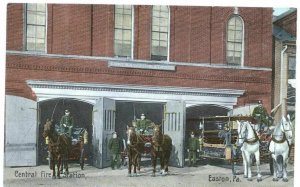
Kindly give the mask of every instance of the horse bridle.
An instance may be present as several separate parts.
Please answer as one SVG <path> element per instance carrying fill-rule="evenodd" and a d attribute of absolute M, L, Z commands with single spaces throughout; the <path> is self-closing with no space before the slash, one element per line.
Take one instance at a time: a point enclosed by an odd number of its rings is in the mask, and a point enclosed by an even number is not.
<path fill-rule="evenodd" d="M 246 130 L 243 134 L 244 134 L 243 138 L 241 135 L 241 138 L 239 136 L 238 139 L 242 139 L 244 140 L 242 144 L 245 142 L 251 144 L 252 144 L 258 141 L 259 139 L 256 134 L 253 128 L 251 127 L 254 133 L 255 137 L 256 138 L 252 141 L 247 140 L 246 137 L 247 136 L 246 133 L 248 133 L 248 128 L 246 125 Z M 241 131 L 244 126 L 244 122 L 239 123 L 241 124 L 241 126 L 239 134 L 241 134 L 242 135 Z"/>
<path fill-rule="evenodd" d="M 274 138 L 273 136 L 282 136 L 280 135 L 272 135 L 272 141 L 274 141 L 276 143 L 282 143 L 286 141 L 287 141 L 289 145 L 290 143 L 287 138 L 285 133 L 291 131 L 292 131 L 292 127 L 289 121 L 288 124 L 290 128 L 289 130 L 286 130 L 284 127 L 283 123 L 280 124 L 282 128 L 283 132 L 283 136 L 282 140 L 279 141 Z"/>
<path fill-rule="evenodd" d="M 288 124 L 290 128 L 290 130 L 286 130 L 284 127 L 283 123 L 281 123 L 282 128 L 284 133 L 290 131 L 292 131 L 292 127 L 289 121 Z"/>

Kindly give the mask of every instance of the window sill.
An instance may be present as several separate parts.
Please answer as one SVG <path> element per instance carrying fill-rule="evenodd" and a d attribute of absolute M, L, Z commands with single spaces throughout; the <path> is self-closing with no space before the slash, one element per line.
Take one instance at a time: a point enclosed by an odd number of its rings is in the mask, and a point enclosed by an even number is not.
<path fill-rule="evenodd" d="M 108 66 L 111 67 L 127 68 L 138 69 L 143 69 L 158 70 L 171 71 L 175 71 L 176 69 L 176 65 L 172 64 L 161 63 L 157 62 L 142 62 L 131 60 L 124 61 L 120 60 L 115 60 L 117 61 L 108 61 Z"/>

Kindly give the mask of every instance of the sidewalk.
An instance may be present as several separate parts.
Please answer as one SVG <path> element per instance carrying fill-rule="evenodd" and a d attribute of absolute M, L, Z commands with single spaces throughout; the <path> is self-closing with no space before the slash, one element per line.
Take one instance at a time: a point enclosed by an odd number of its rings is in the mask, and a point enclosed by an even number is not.
<path fill-rule="evenodd" d="M 70 175 L 68 178 L 56 179 L 51 179 L 51 171 L 48 166 L 44 165 L 35 167 L 26 167 L 4 168 L 4 186 L 31 186 L 94 186 L 104 187 L 109 186 L 148 186 L 158 187 L 169 186 L 185 186 L 190 187 L 197 186 L 231 186 L 229 187 L 238 186 L 248 187 L 259 186 L 293 186 L 294 174 L 292 165 L 288 165 L 288 174 L 289 180 L 286 184 L 281 180 L 277 182 L 273 182 L 269 169 L 269 165 L 263 164 L 261 167 L 263 177 L 263 181 L 258 183 L 255 178 L 256 174 L 256 166 L 252 167 L 253 175 L 253 181 L 250 182 L 243 178 L 241 166 L 237 166 L 238 175 L 234 177 L 231 173 L 231 169 L 229 165 L 222 165 L 218 166 L 210 165 L 201 165 L 197 167 L 189 167 L 181 168 L 169 167 L 169 175 L 165 176 L 161 176 L 158 172 L 156 177 L 151 177 L 152 169 L 150 166 L 142 167 L 140 175 L 136 177 L 127 177 L 127 167 L 124 167 L 118 170 L 112 170 L 109 168 L 99 169 L 89 165 L 85 166 L 84 170 L 81 170 L 79 164 L 74 164 L 74 163 L 70 165 Z M 158 165 L 156 169 L 160 169 Z"/>

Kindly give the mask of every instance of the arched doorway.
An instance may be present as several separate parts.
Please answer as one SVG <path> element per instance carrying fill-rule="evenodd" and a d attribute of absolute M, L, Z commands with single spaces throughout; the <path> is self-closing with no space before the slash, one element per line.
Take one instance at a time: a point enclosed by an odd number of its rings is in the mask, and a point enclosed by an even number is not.
<path fill-rule="evenodd" d="M 38 152 L 38 165 L 49 163 L 47 159 L 48 155 L 47 151 L 48 149 L 46 143 L 45 145 L 45 140 L 42 135 L 43 131 L 43 127 L 45 123 L 48 118 L 54 120 L 54 124 L 59 124 L 61 118 L 64 114 L 65 109 L 69 110 L 74 119 L 74 128 L 83 128 L 87 129 L 88 133 L 88 148 L 89 149 L 85 150 L 88 156 L 88 162 L 91 162 L 92 158 L 92 136 L 93 132 L 92 123 L 92 115 L 93 105 L 79 100 L 67 98 L 56 98 L 54 99 L 42 101 L 38 103 L 38 121 L 39 126 L 38 147 L 39 147 Z"/>

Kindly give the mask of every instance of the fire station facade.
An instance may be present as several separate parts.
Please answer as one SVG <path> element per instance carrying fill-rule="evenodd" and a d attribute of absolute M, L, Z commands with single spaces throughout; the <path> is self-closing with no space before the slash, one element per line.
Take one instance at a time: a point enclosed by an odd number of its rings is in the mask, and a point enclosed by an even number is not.
<path fill-rule="evenodd" d="M 108 167 L 109 153 L 107 149 L 107 142 L 114 130 L 123 135 L 127 125 L 142 113 L 154 122 L 163 124 L 164 133 L 169 134 L 173 140 L 171 165 L 184 167 L 184 148 L 186 132 L 189 128 L 186 122 L 187 118 L 194 118 L 204 115 L 223 115 L 235 108 L 247 108 L 261 101 L 267 109 L 271 111 L 272 71 L 272 8 L 213 7 L 120 5 L 7 4 L 7 23 L 5 136 L 5 166 L 36 165 L 40 163 L 43 138 L 41 134 L 46 118 L 53 118 L 58 122 L 66 106 L 70 109 L 78 125 L 89 129 L 92 160 L 92 164 L 99 168 Z"/>

